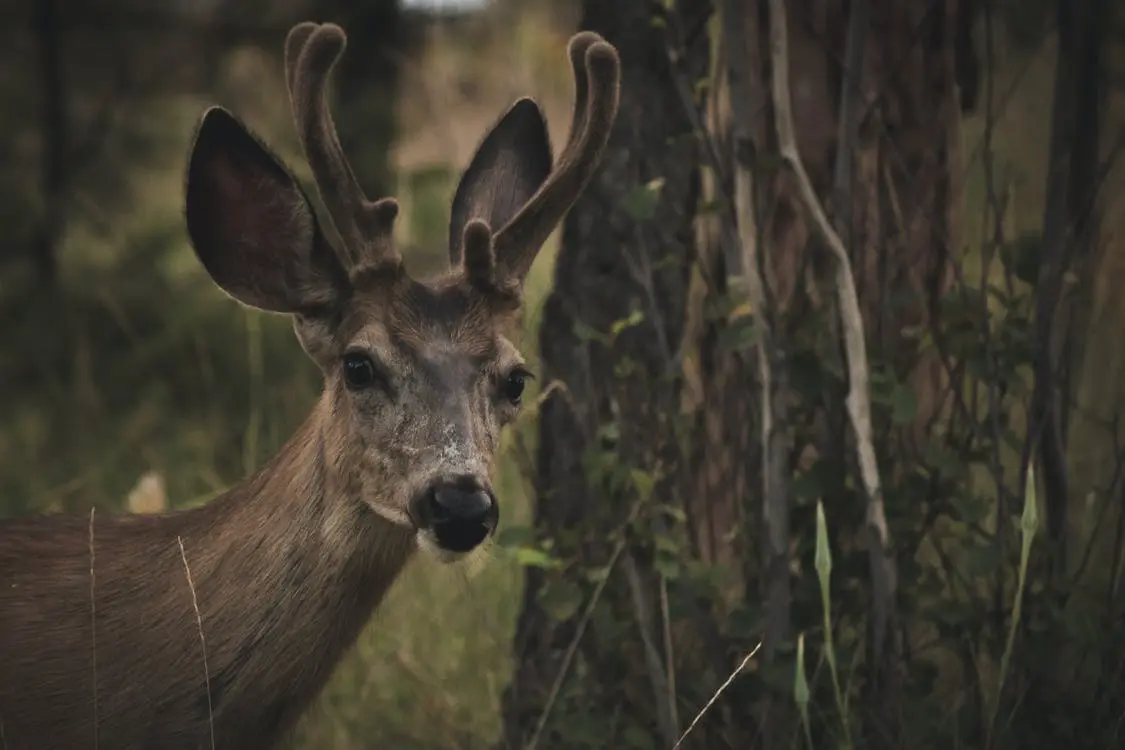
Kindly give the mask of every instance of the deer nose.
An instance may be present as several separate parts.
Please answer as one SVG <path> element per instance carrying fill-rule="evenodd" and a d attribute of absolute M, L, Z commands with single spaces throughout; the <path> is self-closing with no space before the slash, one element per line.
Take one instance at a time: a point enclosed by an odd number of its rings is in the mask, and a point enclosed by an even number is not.
<path fill-rule="evenodd" d="M 495 528 L 498 520 L 498 506 L 492 493 L 478 482 L 470 478 L 462 478 L 457 480 L 435 483 L 425 495 L 425 514 L 439 547 L 451 552 L 467 552 L 479 546 Z"/>

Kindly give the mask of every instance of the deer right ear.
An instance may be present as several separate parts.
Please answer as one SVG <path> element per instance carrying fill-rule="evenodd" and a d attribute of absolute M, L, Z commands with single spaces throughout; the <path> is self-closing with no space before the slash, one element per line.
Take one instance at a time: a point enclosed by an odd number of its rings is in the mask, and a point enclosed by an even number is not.
<path fill-rule="evenodd" d="M 281 314 L 310 312 L 333 304 L 347 283 L 347 274 L 320 231 L 313 208 L 293 176 L 231 113 L 217 106 L 206 110 L 196 131 L 187 170 L 186 213 L 187 229 L 197 256 L 215 283 L 242 304 Z"/>
<path fill-rule="evenodd" d="M 540 107 L 528 97 L 517 101 L 494 126 L 481 143 L 461 178 L 453 199 L 449 232 L 449 251 L 451 264 L 455 266 L 461 262 L 464 227 L 473 219 L 481 219 L 494 229 L 502 227 L 519 211 L 538 189 L 550 173 L 553 159 L 547 128 Z"/>

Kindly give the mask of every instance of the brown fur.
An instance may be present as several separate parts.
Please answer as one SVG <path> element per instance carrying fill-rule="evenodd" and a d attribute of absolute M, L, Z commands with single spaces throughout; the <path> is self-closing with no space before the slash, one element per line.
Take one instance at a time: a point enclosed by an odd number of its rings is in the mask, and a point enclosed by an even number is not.
<path fill-rule="evenodd" d="M 367 201 L 350 176 L 323 100 L 324 79 L 345 45 L 339 27 L 300 24 L 287 39 L 286 60 L 298 129 L 333 222 L 346 228 L 342 249 L 328 244 L 309 203 L 288 170 L 229 113 L 211 108 L 200 123 L 188 168 L 186 221 L 197 256 L 216 283 L 242 304 L 292 316 L 299 342 L 324 373 L 325 390 L 305 423 L 256 475 L 200 509 L 148 516 L 32 517 L 0 522 L 0 722 L 5 750 L 62 750 L 76 747 L 185 749 L 273 747 L 309 705 L 418 546 L 431 547 L 447 562 L 456 555 L 439 549 L 412 508 L 435 483 L 466 476 L 485 489 L 502 426 L 514 416 L 518 404 L 505 396 L 504 385 L 522 362 L 505 332 L 519 306 L 519 287 L 542 240 L 584 187 L 603 149 L 616 111 L 618 77 L 614 50 L 593 34 L 578 35 L 570 46 L 578 87 L 577 128 L 553 172 L 541 114 L 533 104 L 518 104 L 496 125 L 463 176 L 452 210 L 452 238 L 471 223 L 468 259 L 452 246 L 453 270 L 423 283 L 405 275 L 390 239 L 394 200 Z M 346 387 L 342 359 L 359 351 L 379 372 L 378 385 L 360 389 Z M 501 226 L 489 249 L 488 226 Z"/>

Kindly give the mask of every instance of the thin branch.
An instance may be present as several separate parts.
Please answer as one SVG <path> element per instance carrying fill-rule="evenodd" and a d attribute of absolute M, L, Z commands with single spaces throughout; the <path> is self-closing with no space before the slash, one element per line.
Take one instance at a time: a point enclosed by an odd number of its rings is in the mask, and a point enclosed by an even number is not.
<path fill-rule="evenodd" d="M 837 266 L 837 288 L 843 321 L 850 387 L 847 404 L 855 434 L 862 482 L 869 497 L 868 522 L 878 531 L 879 539 L 885 547 L 889 541 L 877 463 L 873 446 L 870 416 L 869 376 L 862 318 L 850 262 L 844 245 L 827 218 L 803 165 L 796 144 L 792 123 L 787 65 L 788 59 L 784 3 L 780 0 L 771 0 L 771 44 L 773 60 L 773 82 L 776 101 L 775 113 L 781 156 L 795 176 L 802 201 L 811 218 L 813 227 L 832 252 Z"/>
<path fill-rule="evenodd" d="M 694 729 L 699 722 L 725 690 L 731 685 L 736 678 L 745 668 L 762 647 L 762 643 L 760 642 L 751 652 L 747 654 L 736 668 L 720 686 L 696 715 L 687 729 L 671 749 L 678 750 L 686 738 Z"/>
<path fill-rule="evenodd" d="M 97 750 L 99 745 L 98 726 L 98 691 L 97 658 L 96 618 L 95 579 L 95 555 L 94 532 L 95 507 L 91 507 L 89 525 L 89 551 L 90 565 L 89 569 L 90 587 L 91 627 L 91 658 L 92 662 L 94 731 L 94 748 Z"/>
<path fill-rule="evenodd" d="M 752 161 L 753 142 L 752 123 L 754 116 L 751 55 L 748 48 L 750 7 L 740 0 L 728 0 L 722 8 L 723 37 L 727 46 L 733 159 L 734 167 L 733 228 L 738 240 L 747 296 L 754 313 L 753 341 L 756 352 L 761 407 L 761 468 L 766 567 L 768 578 L 767 616 L 764 638 L 764 660 L 770 663 L 778 646 L 788 636 L 790 603 L 789 569 L 786 563 L 789 550 L 789 521 L 787 463 L 789 454 L 783 400 L 774 396 L 784 392 L 785 373 L 784 364 L 774 339 L 775 330 L 774 315 L 765 267 L 755 206 L 755 184 Z"/>
<path fill-rule="evenodd" d="M 182 537 L 177 536 L 177 540 L 181 554 L 186 578 L 191 594 L 192 602 L 201 646 L 207 695 L 208 717 L 210 732 L 210 742 L 211 750 L 215 750 L 215 739 L 212 698 L 206 645 L 202 623 L 201 613 L 198 604 L 196 593 L 187 559 Z"/>
<path fill-rule="evenodd" d="M 671 744 L 675 741 L 678 731 L 673 722 L 674 703 L 669 701 L 668 682 L 652 632 L 653 614 L 651 604 L 635 560 L 631 554 L 625 553 L 622 565 L 631 595 L 634 613 L 639 627 L 646 666 L 657 707 L 657 717 L 659 728 L 665 743 Z"/>
<path fill-rule="evenodd" d="M 660 579 L 660 591 L 661 621 L 664 640 L 665 669 L 667 676 L 667 699 L 671 714 L 672 725 L 677 733 L 680 731 L 680 722 L 678 713 L 676 697 L 677 693 L 673 638 L 671 628 L 670 611 L 669 607 L 667 578 L 662 575 Z"/>
<path fill-rule="evenodd" d="M 587 605 L 577 625 L 574 635 L 571 639 L 552 685 L 545 705 L 525 750 L 535 750 L 555 703 L 578 647 L 592 616 L 594 610 L 604 591 L 614 569 L 625 548 L 627 537 L 622 531 L 607 563 L 605 573 L 595 588 Z M 622 530 L 626 528 L 634 521 L 639 510 L 639 504 L 634 504 L 629 516 L 623 525 Z"/>
<path fill-rule="evenodd" d="M 873 648 L 876 661 L 875 670 L 884 680 L 890 677 L 881 667 L 887 664 L 889 630 L 892 623 L 896 585 L 894 564 L 889 554 L 890 542 L 878 468 L 872 437 L 868 367 L 864 329 L 853 273 L 846 248 L 831 224 L 817 196 L 801 160 L 794 133 L 788 67 L 787 20 L 784 0 L 770 0 L 770 34 L 772 78 L 776 127 L 781 157 L 791 172 L 813 229 L 825 243 L 835 260 L 835 282 L 848 365 L 849 390 L 846 403 L 854 434 L 861 479 L 867 495 L 866 523 L 870 536 L 868 540 L 873 589 Z"/>

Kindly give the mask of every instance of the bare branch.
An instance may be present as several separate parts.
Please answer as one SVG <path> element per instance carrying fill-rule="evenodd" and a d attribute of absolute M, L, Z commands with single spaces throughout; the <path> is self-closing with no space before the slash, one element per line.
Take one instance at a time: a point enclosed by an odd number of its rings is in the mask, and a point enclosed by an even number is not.
<path fill-rule="evenodd" d="M 186 581 L 190 591 L 193 610 L 195 616 L 201 649 L 206 689 L 209 728 L 210 734 L 210 749 L 215 750 L 215 732 L 210 673 L 207 654 L 207 650 L 202 621 L 201 613 L 198 603 L 196 590 L 186 555 L 185 547 L 181 536 L 176 536 L 184 569 Z"/>
<path fill-rule="evenodd" d="M 787 20 L 784 0 L 770 0 L 770 38 L 776 127 L 781 157 L 791 172 L 814 231 L 821 237 L 835 259 L 835 281 L 848 366 L 849 386 L 847 409 L 854 433 L 861 479 L 868 498 L 866 520 L 873 587 L 873 650 L 878 661 L 875 668 L 885 691 L 890 674 L 883 669 L 887 664 L 889 630 L 893 620 L 896 579 L 893 561 L 889 554 L 890 542 L 871 427 L 868 365 L 863 325 L 853 273 L 846 248 L 831 224 L 804 168 L 797 146 L 793 127 L 788 69 Z"/>
<path fill-rule="evenodd" d="M 794 174 L 802 201 L 813 223 L 813 228 L 827 244 L 837 264 L 837 287 L 843 320 L 850 386 L 848 398 L 848 409 L 856 435 L 862 481 L 871 503 L 867 520 L 879 530 L 879 537 L 884 543 L 888 540 L 878 470 L 871 435 L 868 366 L 862 320 L 850 262 L 842 241 L 831 225 L 800 159 L 794 135 L 789 99 L 785 11 L 782 0 L 771 0 L 771 40 L 776 121 L 781 157 Z"/>
<path fill-rule="evenodd" d="M 673 720 L 674 706 L 668 691 L 668 681 L 652 631 L 653 615 L 652 603 L 637 565 L 632 555 L 626 551 L 622 560 L 622 566 L 630 592 L 634 611 L 641 637 L 646 666 L 656 705 L 657 721 L 662 736 L 666 745 L 673 745 L 680 731 Z"/>
<path fill-rule="evenodd" d="M 761 404 L 761 467 L 766 569 L 768 578 L 767 614 L 763 643 L 763 659 L 770 663 L 778 645 L 787 638 L 790 626 L 789 539 L 790 532 L 788 478 L 789 447 L 786 433 L 784 400 L 773 397 L 784 390 L 785 367 L 774 338 L 774 312 L 771 308 L 759 241 L 760 236 L 755 203 L 755 183 L 752 162 L 753 144 L 752 119 L 754 114 L 750 44 L 750 7 L 740 0 L 727 0 L 722 7 L 722 32 L 727 51 L 729 91 L 731 106 L 731 144 L 734 169 L 733 223 L 740 253 L 747 297 L 754 314 L 753 338 L 756 351 Z"/>
<path fill-rule="evenodd" d="M 95 750 L 99 747 L 98 726 L 98 686 L 97 661 L 96 610 L 95 546 L 94 533 L 94 526 L 96 507 L 91 507 L 89 522 L 89 554 L 90 564 L 89 568 L 90 588 L 91 647 L 91 664 L 93 688 L 93 712 L 94 716 L 93 729 L 93 739 Z"/>

